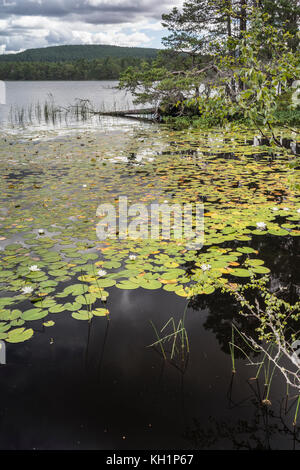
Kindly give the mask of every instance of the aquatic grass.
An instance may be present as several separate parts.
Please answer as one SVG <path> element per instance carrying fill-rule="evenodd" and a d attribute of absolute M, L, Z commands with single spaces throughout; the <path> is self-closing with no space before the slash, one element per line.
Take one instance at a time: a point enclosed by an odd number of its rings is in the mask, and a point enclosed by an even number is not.
<path fill-rule="evenodd" d="M 188 306 L 188 301 L 183 314 L 183 317 L 178 320 L 177 326 L 174 317 L 171 317 L 163 326 L 159 332 L 152 320 L 149 321 L 155 333 L 157 339 L 158 340 L 146 347 L 152 347 L 159 346 L 162 355 L 164 360 L 168 360 L 175 365 L 177 365 L 177 358 L 180 362 L 179 369 L 183 371 L 185 368 L 190 351 L 188 336 L 185 326 L 185 319 Z M 171 325 L 171 333 L 161 336 L 160 334 L 164 332 Z M 167 343 L 171 343 L 171 349 L 169 352 L 164 345 Z M 178 338 L 179 340 L 179 346 L 178 343 Z"/>
<path fill-rule="evenodd" d="M 250 365 L 257 367 L 256 376 L 255 374 L 254 380 L 258 382 L 260 374 L 263 369 L 264 373 L 264 389 L 263 396 L 261 400 L 264 405 L 271 405 L 270 398 L 269 400 L 273 378 L 276 368 L 276 364 L 273 364 L 271 360 L 272 354 L 274 347 L 272 343 L 267 346 L 266 350 L 263 354 L 262 360 L 254 363 L 249 354 L 246 353 L 244 349 L 235 344 L 234 331 L 238 332 L 238 333 L 245 343 L 250 350 L 257 353 L 261 349 L 257 349 L 250 344 L 248 339 L 246 335 L 238 329 L 236 325 L 233 322 L 232 327 L 232 338 L 229 346 L 232 364 L 232 374 L 236 373 L 235 362 L 235 358 L 234 349 L 236 348 L 243 353 L 243 354 L 248 360 Z M 271 368 L 272 363 L 273 367 Z"/>
<path fill-rule="evenodd" d="M 163 347 L 163 342 L 154 323 L 153 324 L 152 320 L 149 320 L 151 325 L 152 325 L 154 331 L 156 336 L 157 340 L 156 342 L 148 346 L 148 347 L 152 347 L 156 345 L 159 345 L 160 349 L 164 359 L 165 359 L 166 361 L 167 357 L 164 346 Z"/>
<path fill-rule="evenodd" d="M 271 403 L 270 398 L 269 400 L 270 394 L 271 386 L 275 370 L 276 370 L 276 366 L 274 363 L 273 368 L 271 374 L 267 376 L 267 380 L 265 382 L 265 394 L 264 398 L 262 402 L 263 403 L 267 405 L 271 405 Z M 269 364 L 268 365 L 268 374 L 270 373 Z"/>
<path fill-rule="evenodd" d="M 231 342 L 229 342 L 229 346 L 231 358 L 232 364 L 232 373 L 234 374 L 236 373 L 235 360 L 235 355 L 234 350 L 235 346 L 234 335 L 234 328 L 232 324 L 232 333 Z"/>
<path fill-rule="evenodd" d="M 297 420 L 300 404 L 300 394 L 298 397 L 295 413 L 293 422 L 293 426 L 296 426 L 297 424 Z"/>
<path fill-rule="evenodd" d="M 232 323 L 232 327 L 231 342 L 229 342 L 229 348 L 231 357 L 232 365 L 232 373 L 236 373 L 235 361 L 235 357 L 234 350 L 236 349 L 240 351 L 248 360 L 251 365 L 252 361 L 250 357 L 245 351 L 244 349 L 237 345 L 235 340 L 234 331 L 236 331 L 239 335 L 245 344 L 254 352 L 258 352 L 258 349 L 255 349 L 249 342 L 245 336 L 244 333 L 239 330 L 237 326 L 233 321 Z M 263 362 L 262 362 L 258 364 L 260 364 L 261 367 L 263 364 Z"/>
<path fill-rule="evenodd" d="M 11 106 L 9 114 L 9 121 L 12 126 L 16 125 L 24 128 L 28 125 L 45 123 L 46 125 L 51 123 L 55 126 L 62 123 L 62 119 L 68 125 L 70 120 L 75 120 L 75 122 L 85 122 L 95 116 L 98 116 L 100 121 L 101 114 L 111 113 L 116 113 L 120 110 L 120 106 L 116 100 L 113 101 L 108 108 L 103 101 L 98 105 L 97 110 L 89 99 L 76 98 L 74 103 L 67 106 L 63 106 L 55 103 L 54 97 L 50 92 L 47 98 L 42 105 L 39 101 L 36 103 L 31 103 L 25 106 Z M 129 105 L 124 103 L 125 109 L 128 109 Z"/>

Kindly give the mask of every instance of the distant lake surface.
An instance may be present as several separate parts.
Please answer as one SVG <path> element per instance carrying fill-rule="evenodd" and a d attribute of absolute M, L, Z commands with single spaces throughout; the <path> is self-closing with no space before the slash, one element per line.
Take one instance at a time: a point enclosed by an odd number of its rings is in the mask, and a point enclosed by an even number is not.
<path fill-rule="evenodd" d="M 132 106 L 132 96 L 124 91 L 117 90 L 118 81 L 10 81 L 6 82 L 6 101 L 8 106 L 27 106 L 39 102 L 42 104 L 51 95 L 56 103 L 63 106 L 73 104 L 76 99 L 87 99 L 91 101 L 96 108 L 103 106 L 109 109 L 117 105 L 124 109 L 127 105 Z"/>
<path fill-rule="evenodd" d="M 102 111 L 123 110 L 135 108 L 131 94 L 117 89 L 118 81 L 10 81 L 5 82 L 6 94 L 6 99 L 0 95 L 0 103 L 6 102 L 6 104 L 0 104 L 0 122 L 2 127 L 24 125 L 41 125 L 61 127 L 79 124 L 79 119 L 74 119 L 74 115 L 68 113 L 67 122 L 64 118 L 65 111 L 63 109 L 76 104 L 81 100 L 89 100 L 88 107 L 98 111 Z M 63 112 L 52 121 L 51 110 L 49 116 L 49 120 L 43 123 L 45 117 L 44 106 L 46 101 L 51 108 L 61 108 Z M 84 126 L 95 125 L 95 119 L 91 120 L 90 115 Z M 81 126 L 83 124 L 80 117 Z"/>

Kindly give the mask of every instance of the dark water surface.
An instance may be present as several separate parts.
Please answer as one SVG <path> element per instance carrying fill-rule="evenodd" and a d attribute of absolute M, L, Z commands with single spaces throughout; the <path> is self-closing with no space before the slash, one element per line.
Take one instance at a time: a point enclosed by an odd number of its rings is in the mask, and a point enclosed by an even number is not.
<path fill-rule="evenodd" d="M 249 380 L 257 372 L 243 359 L 237 359 L 237 373 L 232 377 L 228 343 L 231 332 L 231 321 L 237 313 L 229 298 L 218 295 L 199 297 L 199 302 L 193 302 L 187 312 L 186 323 L 190 346 L 190 354 L 185 370 L 179 361 L 172 363 L 164 361 L 158 350 L 145 347 L 156 341 L 149 319 L 160 327 L 173 315 L 175 320 L 180 320 L 187 301 L 167 292 L 121 291 L 113 288 L 110 298 L 111 320 L 84 322 L 78 322 L 64 315 L 58 315 L 55 327 L 44 330 L 36 321 L 37 332 L 30 341 L 20 345 L 7 344 L 8 365 L 1 367 L 0 382 L 0 449 L 236 449 L 286 449 L 299 448 L 299 436 L 293 434 L 293 411 L 287 411 L 294 401 L 291 396 L 286 409 L 284 383 L 276 372 L 271 389 L 271 407 L 262 407 L 263 379 L 258 382 Z M 285 285 L 293 292 L 293 280 L 291 276 L 286 277 L 286 266 L 290 263 L 296 264 L 296 252 L 289 250 L 284 254 L 284 263 L 279 264 L 272 279 L 285 278 Z M 262 253 L 268 255 L 267 245 L 271 245 L 271 250 L 279 250 L 274 242 L 266 244 Z M 255 327 L 243 322 L 244 328 L 249 331 Z"/>

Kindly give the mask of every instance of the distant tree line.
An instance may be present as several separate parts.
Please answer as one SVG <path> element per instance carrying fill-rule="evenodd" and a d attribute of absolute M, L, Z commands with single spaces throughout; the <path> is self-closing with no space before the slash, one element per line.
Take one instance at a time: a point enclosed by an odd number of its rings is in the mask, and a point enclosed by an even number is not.
<path fill-rule="evenodd" d="M 74 61 L 66 62 L 0 62 L 0 80 L 108 80 L 119 79 L 120 74 L 125 71 L 128 67 L 135 67 L 139 68 L 143 62 L 152 63 L 152 58 L 145 59 L 133 57 L 114 58 L 108 57 L 107 58 L 90 60 L 82 59 Z"/>
<path fill-rule="evenodd" d="M 158 49 L 151 48 L 131 47 L 126 47 L 106 45 L 62 45 L 64 46 L 42 47 L 44 48 L 29 49 L 19 53 L 13 54 L 6 54 L 0 55 L 0 62 L 73 62 L 77 60 L 84 59 L 89 60 L 111 58 L 116 59 L 132 57 L 141 59 L 146 58 L 156 58 L 158 51 Z"/>

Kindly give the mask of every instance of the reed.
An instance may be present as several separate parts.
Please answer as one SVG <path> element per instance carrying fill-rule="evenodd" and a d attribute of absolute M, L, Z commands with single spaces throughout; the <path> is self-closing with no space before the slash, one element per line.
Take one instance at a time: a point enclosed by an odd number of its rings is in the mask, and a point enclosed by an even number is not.
<path fill-rule="evenodd" d="M 297 404 L 296 408 L 293 422 L 293 426 L 296 426 L 297 422 L 297 420 L 300 404 L 300 394 L 298 397 Z"/>
<path fill-rule="evenodd" d="M 164 360 L 168 360 L 172 363 L 179 359 L 181 364 L 180 365 L 181 371 L 185 365 L 190 352 L 188 336 L 185 326 L 185 319 L 188 306 L 188 302 L 187 302 L 182 318 L 180 318 L 177 325 L 173 316 L 163 326 L 159 332 L 154 323 L 150 319 L 150 323 L 154 331 L 157 340 L 147 347 L 154 347 L 159 346 L 162 355 Z M 170 327 L 171 332 L 162 336 L 160 335 L 165 332 Z M 168 349 L 167 348 L 168 345 L 172 345 Z"/>
<path fill-rule="evenodd" d="M 232 373 L 234 374 L 236 373 L 235 360 L 235 343 L 234 332 L 234 328 L 232 324 L 232 331 L 231 342 L 229 342 L 229 346 L 231 358 L 232 364 Z"/>

